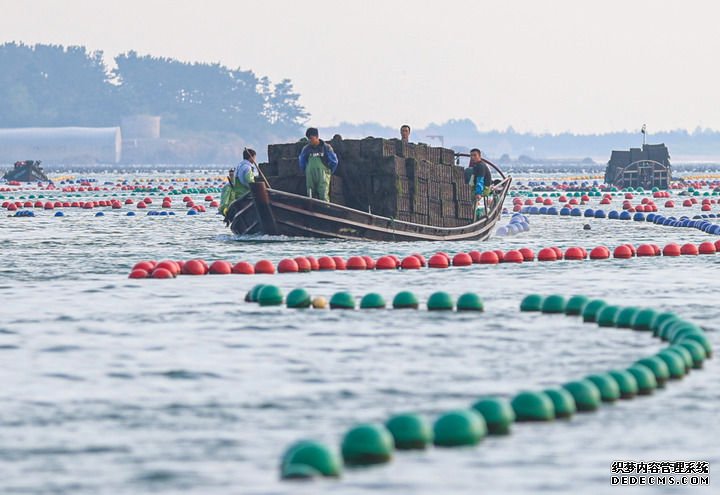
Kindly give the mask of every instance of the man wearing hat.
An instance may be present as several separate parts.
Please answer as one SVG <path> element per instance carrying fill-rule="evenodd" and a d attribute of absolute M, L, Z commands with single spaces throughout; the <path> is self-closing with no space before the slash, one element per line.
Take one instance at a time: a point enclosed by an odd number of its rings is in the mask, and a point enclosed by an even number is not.
<path fill-rule="evenodd" d="M 329 202 L 329 193 L 331 176 L 337 168 L 338 164 L 338 158 L 331 146 L 320 139 L 318 129 L 314 128 L 308 128 L 306 132 L 306 136 L 308 140 L 308 144 L 304 146 L 299 156 L 299 165 L 306 177 L 306 184 L 308 196 L 324 201 Z"/>

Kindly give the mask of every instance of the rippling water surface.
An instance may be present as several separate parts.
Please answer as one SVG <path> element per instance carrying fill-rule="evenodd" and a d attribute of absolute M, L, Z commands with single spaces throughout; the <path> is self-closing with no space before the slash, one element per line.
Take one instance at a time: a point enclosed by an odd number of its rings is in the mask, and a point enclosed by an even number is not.
<path fill-rule="evenodd" d="M 720 381 L 716 359 L 655 395 L 602 407 L 598 412 L 548 424 L 517 424 L 509 437 L 485 439 L 478 447 L 397 454 L 389 465 L 346 471 L 341 480 L 294 484 L 278 481 L 278 462 L 285 448 L 296 439 L 312 437 L 338 447 L 341 435 L 357 422 L 384 421 L 393 413 L 415 410 L 431 418 L 444 410 L 467 406 L 483 394 L 510 396 L 519 391 L 557 385 L 588 374 L 626 366 L 663 346 L 645 333 L 595 327 L 567 317 L 519 313 L 520 299 L 530 292 L 598 296 L 611 302 L 672 310 L 706 327 L 716 349 L 718 345 L 720 255 L 713 256 L 522 264 L 399 272 L 331 272 L 281 275 L 181 277 L 174 280 L 129 280 L 129 268 L 140 259 L 275 260 L 298 255 L 412 254 L 477 249 L 558 246 L 563 247 L 716 240 L 703 232 L 633 222 L 533 216 L 530 233 L 481 243 L 390 244 L 232 237 L 215 215 L 151 217 L 108 211 L 104 218 L 72 208 L 63 219 L 41 211 L 36 218 L 0 218 L 0 309 L 0 493 L 122 494 L 187 492 L 200 494 L 369 493 L 613 493 L 625 489 L 610 486 L 612 460 L 709 460 L 712 471 L 718 464 Z M 298 286 L 327 297 L 342 289 L 360 296 L 374 290 L 389 300 L 401 289 L 414 290 L 422 300 L 440 288 L 456 296 L 469 290 L 481 294 L 487 311 L 481 314 L 440 314 L 423 311 L 301 311 L 260 307 L 243 302 L 244 293 L 260 282 L 273 282 L 286 292 Z"/>

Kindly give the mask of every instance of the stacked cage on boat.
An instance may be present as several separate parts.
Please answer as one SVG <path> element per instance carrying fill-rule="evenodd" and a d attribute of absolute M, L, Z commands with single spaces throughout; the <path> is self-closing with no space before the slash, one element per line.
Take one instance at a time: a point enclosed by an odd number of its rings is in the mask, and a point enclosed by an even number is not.
<path fill-rule="evenodd" d="M 330 195 L 331 202 L 375 214 L 413 223 L 449 227 L 466 225 L 473 221 L 475 201 L 472 187 L 464 182 L 464 168 L 454 164 L 454 150 L 413 143 L 408 143 L 395 139 L 368 138 L 360 140 L 342 139 L 337 136 L 328 142 L 338 155 L 340 164 L 331 182 Z M 288 144 L 270 145 L 268 149 L 269 163 L 260 165 L 273 188 L 302 195 L 306 194 L 305 178 L 299 168 L 298 157 L 305 142 Z"/>

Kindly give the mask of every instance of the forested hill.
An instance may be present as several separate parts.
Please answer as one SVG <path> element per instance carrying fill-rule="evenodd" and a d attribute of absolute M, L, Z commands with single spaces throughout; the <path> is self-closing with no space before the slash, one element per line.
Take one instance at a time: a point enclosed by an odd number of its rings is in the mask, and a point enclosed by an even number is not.
<path fill-rule="evenodd" d="M 158 115 L 162 117 L 163 129 L 178 132 L 217 132 L 238 134 L 249 142 L 264 142 L 281 139 L 296 139 L 309 115 L 299 103 L 290 80 L 286 79 L 274 84 L 267 77 L 259 77 L 250 70 L 232 69 L 216 63 L 187 63 L 168 58 L 139 55 L 132 51 L 114 57 L 115 67 L 109 68 L 105 63 L 102 51 L 91 52 L 80 46 L 38 45 L 32 46 L 16 43 L 0 44 L 0 127 L 57 126 L 117 126 L 123 116 L 139 114 Z"/>

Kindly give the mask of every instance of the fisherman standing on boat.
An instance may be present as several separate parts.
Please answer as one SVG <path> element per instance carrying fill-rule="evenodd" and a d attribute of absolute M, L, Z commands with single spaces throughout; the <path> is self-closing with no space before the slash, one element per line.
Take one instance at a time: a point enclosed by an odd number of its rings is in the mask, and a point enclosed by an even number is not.
<path fill-rule="evenodd" d="M 230 169 L 227 177 L 228 181 L 223 187 L 221 193 L 221 199 L 220 201 L 219 212 L 225 216 L 226 216 L 229 207 L 235 199 L 233 185 L 234 187 L 234 175 L 235 171 L 234 169 Z"/>
<path fill-rule="evenodd" d="M 250 192 L 250 184 L 255 182 L 256 178 L 259 174 L 256 161 L 256 151 L 249 148 L 244 148 L 243 153 L 243 159 L 235 169 L 233 189 L 235 196 L 235 200 L 242 198 Z"/>
<path fill-rule="evenodd" d="M 476 199 L 476 207 L 475 214 L 477 220 L 485 215 L 488 201 L 484 199 L 491 195 L 492 189 L 492 178 L 490 170 L 486 163 L 482 159 L 481 151 L 477 148 L 473 148 L 470 153 L 470 162 L 465 173 L 468 184 L 473 185 Z"/>
<path fill-rule="evenodd" d="M 404 142 L 409 142 L 411 130 L 410 126 L 406 124 L 403 124 L 400 128 L 401 140 Z"/>
<path fill-rule="evenodd" d="M 299 165 L 306 177 L 306 184 L 308 196 L 327 202 L 329 202 L 329 193 L 331 177 L 336 170 L 338 165 L 338 158 L 331 146 L 320 139 L 318 129 L 314 128 L 307 128 L 306 135 L 309 143 L 304 146 L 299 156 Z"/>
<path fill-rule="evenodd" d="M 469 176 L 468 183 L 475 186 L 475 192 L 476 198 L 490 195 L 492 184 L 492 177 L 489 167 L 483 162 L 481 152 L 478 148 L 473 148 L 470 153 L 470 162 L 468 166 L 468 172 L 465 176 Z"/>

